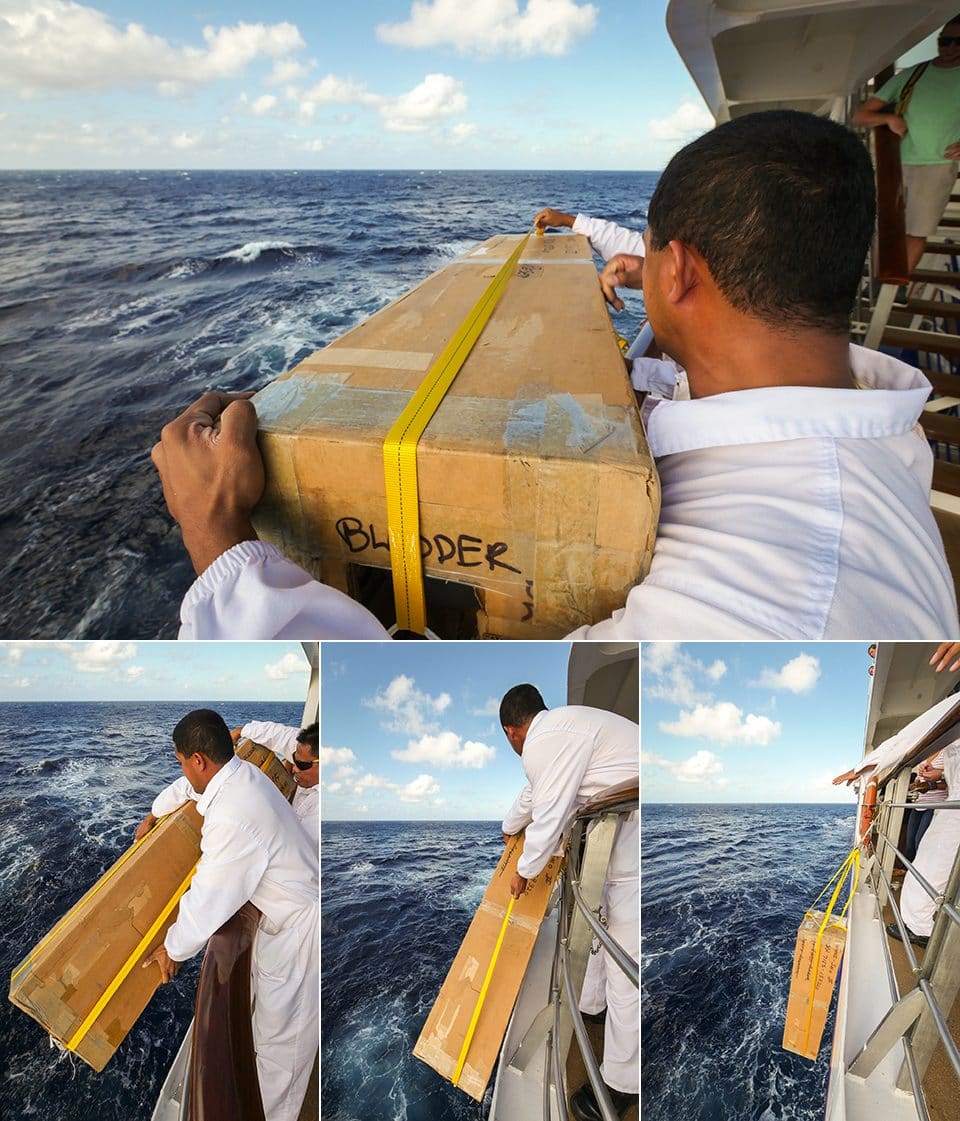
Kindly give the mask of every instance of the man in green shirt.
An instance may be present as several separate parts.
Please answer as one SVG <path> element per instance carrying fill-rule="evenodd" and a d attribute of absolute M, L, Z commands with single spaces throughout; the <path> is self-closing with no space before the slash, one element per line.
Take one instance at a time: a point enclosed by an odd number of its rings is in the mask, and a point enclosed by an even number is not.
<path fill-rule="evenodd" d="M 887 127 L 902 139 L 901 153 L 906 209 L 907 254 L 909 271 L 915 270 L 924 252 L 927 239 L 937 228 L 956 180 L 960 153 L 960 18 L 959 14 L 946 24 L 938 38 L 938 55 L 933 61 L 919 64 L 923 69 L 909 93 L 909 100 L 901 115 L 895 111 L 901 95 L 919 67 L 910 67 L 897 74 L 861 106 L 853 118 L 853 124 L 865 127 Z"/>

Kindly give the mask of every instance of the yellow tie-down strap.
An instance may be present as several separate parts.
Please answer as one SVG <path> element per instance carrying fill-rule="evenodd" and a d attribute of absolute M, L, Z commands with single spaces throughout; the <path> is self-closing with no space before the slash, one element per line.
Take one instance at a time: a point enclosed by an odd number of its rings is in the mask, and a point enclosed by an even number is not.
<path fill-rule="evenodd" d="M 473 1037 L 501 948 L 509 922 L 514 904 L 515 898 L 511 896 L 491 958 L 464 1040 L 452 1078 L 452 1085 L 458 1086 Z"/>
<path fill-rule="evenodd" d="M 385 437 L 383 448 L 388 535 L 398 629 L 421 634 L 426 630 L 426 614 L 420 536 L 419 506 L 416 453 L 419 440 L 492 314 L 531 235 L 532 230 L 523 237 L 429 370 L 407 405 Z"/>
<path fill-rule="evenodd" d="M 75 1051 L 128 975 L 139 961 L 164 923 L 187 890 L 198 865 L 199 860 L 192 868 L 153 923 L 124 963 L 72 1037 L 65 1045 L 67 1050 Z"/>

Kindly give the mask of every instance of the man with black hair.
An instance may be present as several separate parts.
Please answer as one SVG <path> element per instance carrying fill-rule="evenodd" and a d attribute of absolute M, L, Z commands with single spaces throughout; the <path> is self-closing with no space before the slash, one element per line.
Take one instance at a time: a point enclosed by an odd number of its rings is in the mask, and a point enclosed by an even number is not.
<path fill-rule="evenodd" d="M 957 178 L 960 149 L 960 17 L 959 13 L 944 26 L 937 40 L 938 57 L 904 69 L 887 82 L 857 110 L 852 119 L 853 124 L 869 128 L 886 127 L 901 139 L 901 158 L 903 177 L 908 270 L 912 275 L 924 253 L 927 240 L 937 230 Z"/>
<path fill-rule="evenodd" d="M 651 199 L 642 277 L 646 308 L 659 345 L 688 373 L 685 380 L 649 361 L 639 367 L 664 394 L 676 383 L 687 399 L 647 396 L 642 414 L 661 480 L 661 515 L 650 572 L 609 620 L 573 632 L 571 639 L 919 639 L 960 637 L 953 583 L 929 503 L 933 456 L 917 422 L 931 387 L 920 371 L 885 355 L 849 345 L 849 318 L 875 220 L 872 167 L 863 146 L 847 128 L 808 114 L 784 110 L 745 115 L 704 134 L 671 159 Z M 202 574 L 183 602 L 181 637 L 261 637 L 273 632 L 288 637 L 387 637 L 368 611 L 310 577 L 273 548 L 241 537 Z M 188 511 L 190 494 L 215 483 L 228 511 L 247 490 L 246 472 L 229 482 L 229 465 L 238 453 L 239 423 L 227 442 L 197 404 L 167 429 L 153 456 L 177 509 Z M 600 276 L 607 297 L 615 300 L 617 284 L 635 283 L 640 257 L 613 257 Z M 255 422 L 249 431 L 244 453 L 255 454 Z M 223 410 L 223 418 L 250 402 L 234 401 Z"/>
<path fill-rule="evenodd" d="M 201 857 L 188 890 L 180 900 L 177 921 L 169 928 L 162 945 L 144 960 L 143 968 L 159 966 L 164 983 L 176 975 L 181 962 L 200 952 L 210 937 L 249 900 L 261 913 L 252 958 L 253 1034 L 265 1121 L 297 1121 L 319 1043 L 317 992 L 319 980 L 318 914 L 319 910 L 318 855 L 284 797 L 258 768 L 235 756 L 230 730 L 216 711 L 201 709 L 187 714 L 173 730 L 174 750 L 184 776 L 160 792 L 138 831 L 192 799 L 202 818 Z"/>
<path fill-rule="evenodd" d="M 528 782 L 505 817 L 501 827 L 505 838 L 524 831 L 523 848 L 510 889 L 516 899 L 560 848 L 578 809 L 609 787 L 631 780 L 639 781 L 639 730 L 636 724 L 616 714 L 584 706 L 565 706 L 548 711 L 539 690 L 529 683 L 511 687 L 500 703 L 500 722 L 508 742 L 520 758 Z M 606 1010 L 602 1073 L 620 1117 L 637 1101 L 639 1069 L 639 995 L 632 983 L 604 952 L 590 957 L 580 1005 L 582 1011 L 595 1016 Z M 618 823 L 603 893 L 602 910 L 609 934 L 636 960 L 639 954 L 639 827 L 636 812 Z M 576 1121 L 600 1121 L 599 1109 L 589 1084 L 572 1096 L 571 1107 Z"/>
<path fill-rule="evenodd" d="M 300 729 L 270 721 L 252 721 L 230 731 L 235 745 L 243 737 L 268 748 L 287 764 L 298 787 L 291 804 L 301 823 L 314 845 L 319 845 L 319 744 L 318 721 Z"/>

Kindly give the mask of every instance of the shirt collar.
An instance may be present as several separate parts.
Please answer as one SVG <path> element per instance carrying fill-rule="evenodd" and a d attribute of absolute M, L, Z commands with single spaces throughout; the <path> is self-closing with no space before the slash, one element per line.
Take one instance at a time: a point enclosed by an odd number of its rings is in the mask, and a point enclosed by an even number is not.
<path fill-rule="evenodd" d="M 875 438 L 903 434 L 914 427 L 932 387 L 920 371 L 892 357 L 850 345 L 850 368 L 860 389 L 842 389 L 790 386 L 741 390 L 692 400 L 659 400 L 647 419 L 647 441 L 654 457 L 714 447 L 822 437 L 837 438 Z"/>
<path fill-rule="evenodd" d="M 214 775 L 197 802 L 197 809 L 200 814 L 204 815 L 218 792 L 226 781 L 238 770 L 242 762 L 239 756 L 235 756 Z"/>

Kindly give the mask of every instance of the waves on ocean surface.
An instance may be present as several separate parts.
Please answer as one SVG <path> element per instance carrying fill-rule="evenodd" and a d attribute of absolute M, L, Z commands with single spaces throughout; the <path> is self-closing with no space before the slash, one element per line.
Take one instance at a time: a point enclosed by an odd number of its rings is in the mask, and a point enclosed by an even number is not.
<path fill-rule="evenodd" d="M 134 828 L 145 815 L 156 792 L 181 775 L 172 751 L 171 730 L 182 715 L 203 703 L 71 704 L 0 704 L 0 976 L 7 980 L 17 964 L 132 842 Z M 191 1019 L 200 957 L 186 963 L 173 983 L 162 986 L 103 1072 L 98 1074 L 81 1061 L 52 1047 L 41 1026 L 4 999 L 0 1005 L 0 1115 L 6 1121 L 148 1121 L 167 1071 Z M 297 724 L 300 707 L 277 703 L 211 702 L 232 728 L 254 718 Z"/>
<path fill-rule="evenodd" d="M 163 504 L 148 454 L 164 423 L 207 389 L 234 391 L 259 388 L 475 244 L 495 233 L 525 231 L 541 206 L 579 209 L 642 228 L 656 176 L 644 173 L 362 172 L 7 172 L 0 174 L 0 210 L 5 238 L 0 267 L 0 368 L 6 374 L 0 416 L 0 490 L 6 497 L 0 525 L 0 635 L 22 638 L 173 637 L 179 603 L 193 573 Z M 627 336 L 637 327 L 643 302 L 633 293 L 617 324 Z"/>
<path fill-rule="evenodd" d="M 481 1121 L 489 1107 L 492 1082 L 482 1103 L 476 1103 L 412 1055 L 413 1047 L 503 850 L 499 822 L 415 822 L 323 823 L 321 835 L 321 1117 L 330 1121 Z"/>
<path fill-rule="evenodd" d="M 780 1048 L 796 933 L 804 912 L 851 849 L 854 813 L 836 805 L 649 805 L 642 808 L 641 1028 L 642 1116 L 651 1121 L 821 1121 L 825 1104 L 833 1013 L 828 1020 L 820 1057 L 814 1064 Z"/>

